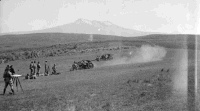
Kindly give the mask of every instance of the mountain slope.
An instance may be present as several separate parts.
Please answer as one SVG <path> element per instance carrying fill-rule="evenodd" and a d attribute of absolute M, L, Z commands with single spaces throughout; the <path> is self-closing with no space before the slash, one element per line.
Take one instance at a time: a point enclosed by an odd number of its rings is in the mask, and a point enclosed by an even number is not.
<path fill-rule="evenodd" d="M 152 33 L 142 32 L 140 31 L 123 28 L 119 26 L 115 25 L 112 23 L 108 21 L 92 21 L 84 19 L 79 19 L 71 23 L 67 24 L 50 28 L 41 30 L 30 31 L 22 32 L 13 32 L 8 34 L 22 34 L 39 33 L 73 33 L 88 34 L 92 34 L 109 35 L 114 35 L 119 36 L 130 37 L 141 36 L 150 34 Z M 8 35 L 6 34 L 0 34 L 3 35 Z"/>
<path fill-rule="evenodd" d="M 126 36 L 124 37 L 131 36 L 136 36 L 147 35 L 147 33 L 142 32 L 134 30 L 126 29 L 113 24 L 112 23 L 107 21 L 103 22 L 97 21 L 91 21 L 83 19 L 79 19 L 72 23 L 68 24 L 52 28 L 39 31 L 42 32 L 52 32 L 69 33 L 77 33 L 94 34 L 109 35 Z"/>
<path fill-rule="evenodd" d="M 60 26 L 54 27 L 52 28 L 39 31 L 40 32 L 46 32 L 44 33 L 52 32 L 69 33 L 77 33 L 94 34 L 109 35 L 126 36 L 124 37 L 131 36 L 136 36 L 147 35 L 147 33 L 134 30 L 126 29 L 113 24 L 112 23 L 107 21 L 103 22 L 97 21 L 91 21 L 83 19 L 79 19 L 72 23 Z"/>

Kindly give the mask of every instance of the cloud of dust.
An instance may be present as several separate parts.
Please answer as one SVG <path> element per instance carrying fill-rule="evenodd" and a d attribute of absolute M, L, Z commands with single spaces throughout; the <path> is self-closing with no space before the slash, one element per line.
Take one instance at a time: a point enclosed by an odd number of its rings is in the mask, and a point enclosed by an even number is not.
<path fill-rule="evenodd" d="M 142 63 L 156 61 L 162 60 L 165 56 L 167 52 L 165 48 L 164 47 L 156 46 L 147 45 L 143 45 L 139 48 L 137 48 L 132 50 L 128 52 L 127 53 L 127 54 L 120 55 L 116 57 L 114 57 L 114 59 L 110 61 L 108 61 L 104 64 L 107 65 L 114 65 L 125 64 L 129 64 Z"/>
<path fill-rule="evenodd" d="M 188 56 L 187 49 L 180 49 L 177 53 L 174 59 L 175 59 L 174 62 L 173 66 L 176 68 L 176 69 L 173 75 L 174 76 L 173 79 L 173 86 L 174 92 L 175 90 L 177 94 L 185 94 L 183 95 L 187 94 L 187 82 L 188 66 Z"/>

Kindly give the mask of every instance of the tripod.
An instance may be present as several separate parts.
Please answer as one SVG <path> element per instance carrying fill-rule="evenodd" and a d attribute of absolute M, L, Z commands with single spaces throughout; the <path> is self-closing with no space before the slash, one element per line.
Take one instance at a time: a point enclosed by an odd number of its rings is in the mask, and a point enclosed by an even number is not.
<path fill-rule="evenodd" d="M 22 76 L 20 75 L 13 75 L 13 76 L 12 80 L 13 78 L 13 84 L 16 84 L 17 92 L 18 90 L 18 84 L 19 84 L 22 91 L 24 92 L 19 79 L 18 77 Z"/>

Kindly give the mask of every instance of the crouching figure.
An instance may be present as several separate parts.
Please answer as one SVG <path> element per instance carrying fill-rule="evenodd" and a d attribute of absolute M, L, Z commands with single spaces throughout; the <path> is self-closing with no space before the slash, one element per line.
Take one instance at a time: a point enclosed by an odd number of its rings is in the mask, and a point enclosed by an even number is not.
<path fill-rule="evenodd" d="M 52 75 L 57 75 L 61 73 L 57 72 L 55 63 L 52 68 Z"/>

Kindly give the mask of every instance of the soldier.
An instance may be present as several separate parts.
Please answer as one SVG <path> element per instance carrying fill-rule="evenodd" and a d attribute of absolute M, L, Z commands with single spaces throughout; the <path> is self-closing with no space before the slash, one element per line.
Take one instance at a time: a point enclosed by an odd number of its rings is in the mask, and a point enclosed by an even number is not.
<path fill-rule="evenodd" d="M 3 96 L 5 93 L 8 85 L 10 85 L 13 96 L 14 94 L 13 83 L 12 79 L 12 75 L 10 71 L 10 67 L 8 64 L 4 72 L 3 76 L 5 84 L 4 91 L 3 92 Z"/>
<path fill-rule="evenodd" d="M 37 76 L 39 76 L 41 66 L 39 61 L 37 64 Z"/>
<path fill-rule="evenodd" d="M 49 75 L 50 71 L 50 66 L 48 64 L 47 71 L 47 75 Z"/>
<path fill-rule="evenodd" d="M 105 59 L 108 59 L 108 54 L 105 54 Z"/>
<path fill-rule="evenodd" d="M 36 69 L 37 65 L 36 67 L 36 61 L 34 61 L 32 68 L 33 66 L 33 75 L 36 75 Z"/>
<path fill-rule="evenodd" d="M 12 74 L 13 76 L 15 73 L 15 69 L 14 71 L 13 65 L 10 65 L 10 71 Z"/>
<path fill-rule="evenodd" d="M 48 75 L 48 70 L 47 61 L 45 61 L 45 75 Z"/>
<path fill-rule="evenodd" d="M 33 72 L 33 62 L 31 62 L 29 66 L 30 72 L 30 76 L 32 76 Z"/>
<path fill-rule="evenodd" d="M 56 65 L 54 64 L 52 68 L 52 74 L 56 74 Z"/>
<path fill-rule="evenodd" d="M 82 60 L 81 63 L 85 66 L 86 65 L 86 61 L 84 60 Z"/>
<path fill-rule="evenodd" d="M 14 71 L 13 65 L 10 65 L 10 71 L 13 76 L 15 73 L 15 69 Z"/>

